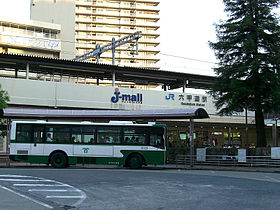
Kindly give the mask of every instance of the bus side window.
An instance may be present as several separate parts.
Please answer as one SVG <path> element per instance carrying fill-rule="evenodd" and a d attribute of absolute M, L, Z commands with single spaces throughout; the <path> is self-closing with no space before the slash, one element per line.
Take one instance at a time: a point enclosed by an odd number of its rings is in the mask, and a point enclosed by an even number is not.
<path fill-rule="evenodd" d="M 33 137 L 34 139 L 34 143 L 41 142 L 43 142 L 44 134 L 44 127 L 39 127 L 35 126 L 34 129 Z"/>
<path fill-rule="evenodd" d="M 97 129 L 97 143 L 108 144 L 120 144 L 120 129 L 117 127 L 101 127 Z"/>
<path fill-rule="evenodd" d="M 70 128 L 66 125 L 48 125 L 50 126 L 46 126 L 46 130 L 47 134 L 50 133 L 52 138 L 53 142 L 58 143 L 70 143 L 71 141 L 70 132 Z"/>
<path fill-rule="evenodd" d="M 31 142 L 32 140 L 32 136 L 31 131 L 32 125 L 20 125 L 20 123 L 17 127 L 16 136 L 16 141 L 19 142 Z"/>
<path fill-rule="evenodd" d="M 82 143 L 91 144 L 96 143 L 95 134 L 95 128 L 92 126 L 73 126 L 72 129 L 72 143 Z"/>
<path fill-rule="evenodd" d="M 127 127 L 123 128 L 123 135 L 124 139 L 123 144 L 132 144 L 141 145 L 145 144 L 146 134 L 146 130 L 144 128 L 130 127 Z"/>
<path fill-rule="evenodd" d="M 82 129 L 82 139 L 83 143 L 90 144 L 92 144 L 97 143 L 95 137 L 95 133 L 96 129 L 92 126 L 84 126 Z"/>

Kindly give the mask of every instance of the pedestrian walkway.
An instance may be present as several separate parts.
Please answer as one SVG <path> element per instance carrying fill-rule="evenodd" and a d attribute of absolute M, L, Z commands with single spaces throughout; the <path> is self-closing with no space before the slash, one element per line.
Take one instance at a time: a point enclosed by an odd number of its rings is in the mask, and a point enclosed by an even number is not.
<path fill-rule="evenodd" d="M 165 165 L 153 165 L 143 166 L 143 169 L 150 170 L 203 170 L 224 171 L 233 171 L 254 172 L 259 172 L 276 173 L 280 173 L 280 167 L 260 167 L 256 166 L 252 167 L 248 166 L 225 166 L 203 165 L 195 165 L 191 168 L 190 165 L 175 164 L 167 164 Z M 83 169 L 81 168 L 90 169 L 119 169 L 123 168 L 122 166 L 110 165 L 98 165 L 90 164 L 92 165 L 86 164 L 79 164 L 68 167 L 73 169 L 76 168 Z M 36 164 L 17 162 L 11 161 L 10 164 L 10 168 L 25 167 L 30 167 L 51 168 L 51 167 L 45 164 Z M 0 162 L 0 167 L 4 168 L 8 167 L 7 166 L 6 162 L 2 162 L 1 164 Z"/>

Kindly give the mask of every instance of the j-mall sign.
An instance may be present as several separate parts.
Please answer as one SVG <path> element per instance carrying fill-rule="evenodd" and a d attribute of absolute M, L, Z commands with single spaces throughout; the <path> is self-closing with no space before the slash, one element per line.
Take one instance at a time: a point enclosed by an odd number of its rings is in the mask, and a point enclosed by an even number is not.
<path fill-rule="evenodd" d="M 111 102 L 113 103 L 117 103 L 121 101 L 121 102 L 126 103 L 137 103 L 142 104 L 143 100 L 143 96 L 142 93 L 132 94 L 122 94 L 118 88 L 116 88 L 114 94 L 115 95 L 111 97 Z"/>

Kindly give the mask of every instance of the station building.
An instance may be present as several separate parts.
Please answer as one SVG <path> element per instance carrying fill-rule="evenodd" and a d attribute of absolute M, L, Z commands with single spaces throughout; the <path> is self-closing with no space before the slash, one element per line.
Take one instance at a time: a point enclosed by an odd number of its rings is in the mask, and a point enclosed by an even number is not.
<path fill-rule="evenodd" d="M 129 67 L 122 67 L 117 65 L 97 64 L 89 62 L 80 62 L 71 60 L 51 58 L 37 57 L 25 55 L 13 55 L 5 53 L 0 53 L 0 68 L 1 74 L 0 81 L 1 87 L 9 93 L 10 101 L 8 102 L 9 108 L 24 109 L 32 108 L 49 109 L 64 109 L 79 110 L 83 109 L 100 110 L 147 110 L 158 109 L 203 108 L 208 112 L 210 119 L 195 120 L 195 142 L 197 146 L 206 145 L 208 140 L 217 139 L 218 147 L 226 144 L 237 145 L 241 147 L 245 147 L 245 117 L 243 112 L 232 116 L 226 116 L 222 117 L 218 115 L 212 99 L 208 94 L 197 94 L 190 92 L 188 88 L 201 89 L 207 90 L 214 81 L 214 77 L 175 72 Z M 186 120 L 156 120 L 167 124 L 170 143 L 175 143 L 188 144 L 189 125 Z M 248 121 L 248 136 L 250 145 L 256 145 L 256 138 L 254 120 L 254 114 L 249 112 Z M 267 133 L 268 145 L 273 146 L 271 127 L 267 127 Z M 1 143 L 2 151 L 5 151 L 6 143 L 4 139 Z M 112 86 L 113 72 L 115 75 L 115 86 Z M 163 88 L 157 89 L 151 87 L 161 87 Z M 90 120 L 97 122 L 94 118 Z"/>

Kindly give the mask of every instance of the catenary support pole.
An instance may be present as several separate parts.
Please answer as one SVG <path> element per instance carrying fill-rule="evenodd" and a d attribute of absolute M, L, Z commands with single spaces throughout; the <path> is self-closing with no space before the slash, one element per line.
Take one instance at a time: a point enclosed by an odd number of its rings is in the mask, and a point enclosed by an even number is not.
<path fill-rule="evenodd" d="M 112 65 L 115 65 L 115 38 L 112 38 Z M 112 76 L 112 86 L 114 87 L 115 86 L 115 82 L 116 76 L 115 75 L 115 71 L 113 71 Z"/>

